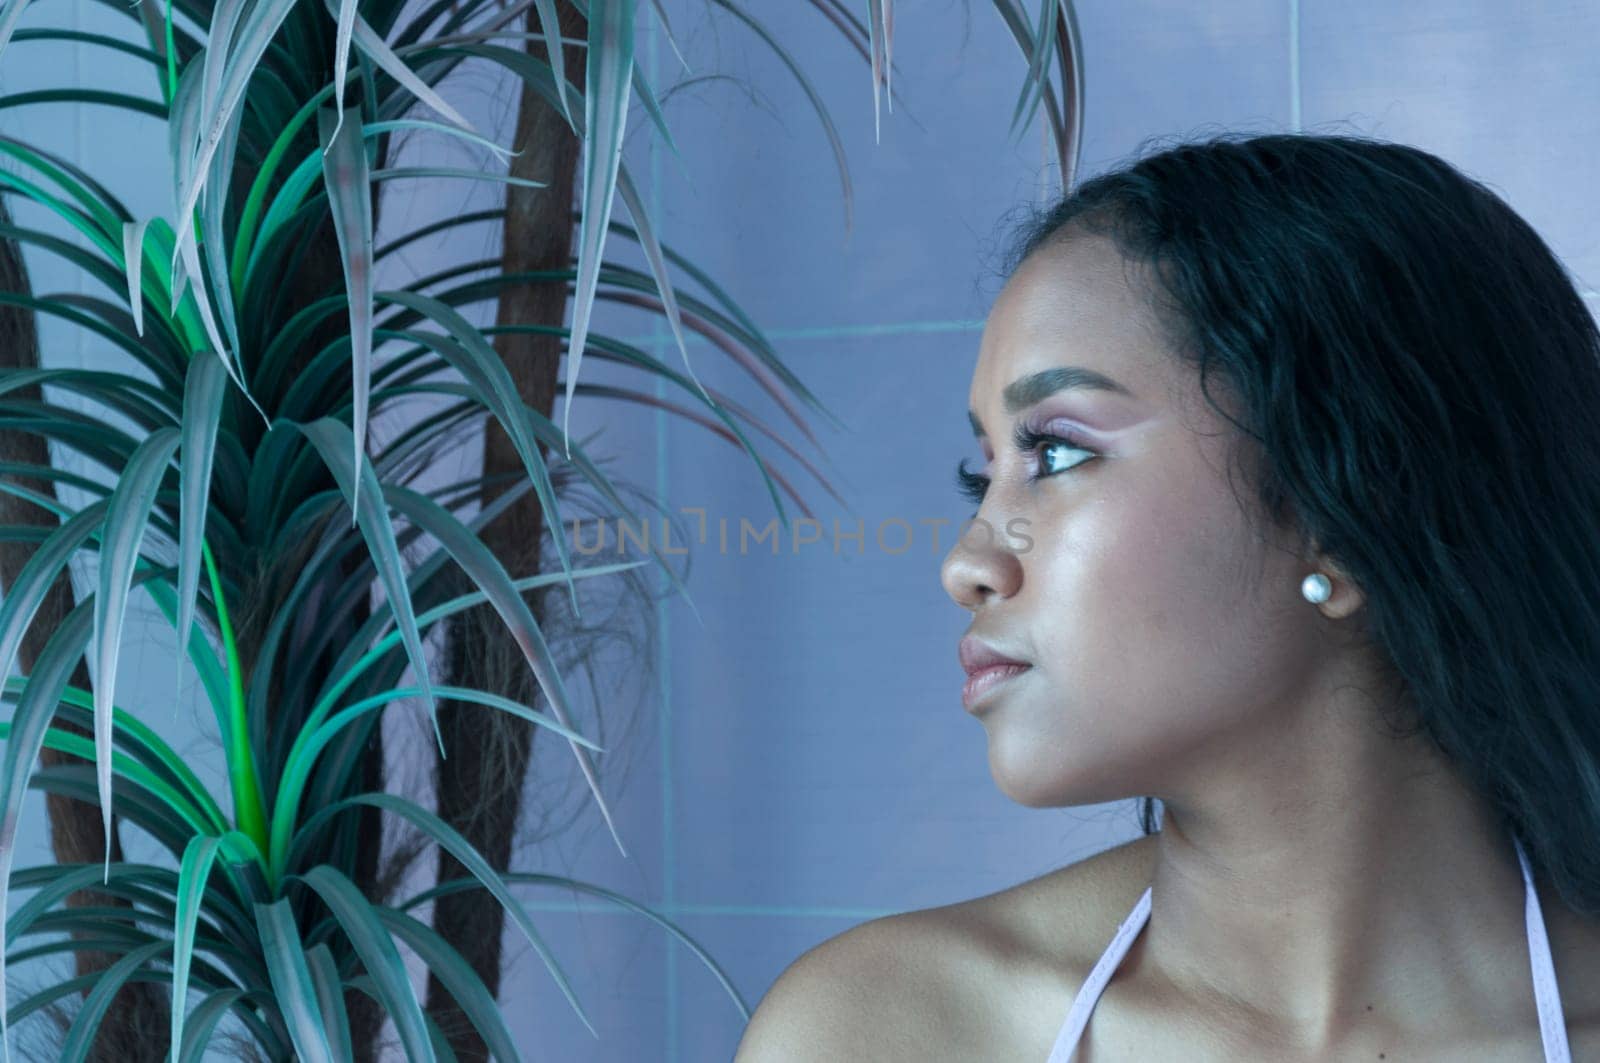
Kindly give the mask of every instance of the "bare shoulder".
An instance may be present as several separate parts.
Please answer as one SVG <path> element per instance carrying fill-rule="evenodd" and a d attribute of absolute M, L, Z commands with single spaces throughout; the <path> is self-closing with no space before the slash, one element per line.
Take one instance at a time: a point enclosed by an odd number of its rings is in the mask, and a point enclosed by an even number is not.
<path fill-rule="evenodd" d="M 974 941 L 929 909 L 870 920 L 812 948 L 787 967 L 754 1011 L 735 1056 L 735 1063 L 809 1063 L 845 1059 L 932 1060 L 927 1047 L 939 1040 L 937 1026 L 963 992 L 963 972 L 972 969 Z"/>
<path fill-rule="evenodd" d="M 795 960 L 770 988 L 749 1022 L 734 1063 L 796 1063 L 854 1058 L 925 1063 L 948 1059 L 1045 1057 L 1074 991 L 1105 943 L 1104 922 L 1116 911 L 1113 926 L 1140 891 L 1149 871 L 1148 839 L 1140 838 L 1004 890 L 967 901 L 870 920 L 816 946 Z"/>

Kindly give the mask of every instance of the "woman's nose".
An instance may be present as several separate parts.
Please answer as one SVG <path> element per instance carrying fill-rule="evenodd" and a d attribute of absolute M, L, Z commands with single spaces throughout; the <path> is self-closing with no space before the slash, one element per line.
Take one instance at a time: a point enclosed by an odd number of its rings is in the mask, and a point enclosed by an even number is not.
<path fill-rule="evenodd" d="M 1022 571 L 1020 559 L 1005 543 L 997 532 L 983 521 L 973 521 L 962 532 L 941 566 L 941 582 L 949 596 L 964 608 L 975 610 L 989 598 L 995 596 L 1006 598 L 1014 595 L 1020 586 Z"/>

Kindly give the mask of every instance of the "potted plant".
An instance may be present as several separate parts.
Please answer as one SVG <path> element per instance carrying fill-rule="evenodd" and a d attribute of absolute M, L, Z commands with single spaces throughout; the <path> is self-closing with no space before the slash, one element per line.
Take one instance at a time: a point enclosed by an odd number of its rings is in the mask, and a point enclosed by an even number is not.
<path fill-rule="evenodd" d="M 546 729 L 568 744 L 620 849 L 591 755 L 605 750 L 576 729 L 553 642 L 549 593 L 579 605 L 580 584 L 658 566 L 681 588 L 665 559 L 577 566 L 560 533 L 563 503 L 585 493 L 623 520 L 637 519 L 618 485 L 552 415 L 586 391 L 666 410 L 720 434 L 756 461 L 782 520 L 785 494 L 806 505 L 754 445 L 758 434 L 810 465 L 774 427 L 694 376 L 685 333 L 698 333 L 750 372 L 804 431 L 798 401 L 821 409 L 738 305 L 657 235 L 620 151 L 631 100 L 670 144 L 659 97 L 633 61 L 634 0 L 435 0 L 405 22 L 398 0 L 100 1 L 130 18 L 124 38 L 17 25 L 25 0 L 0 2 L 0 51 L 50 39 L 119 50 L 150 64 L 149 95 L 67 87 L 34 97 L 151 115 L 165 124 L 174 180 L 172 217 L 134 217 L 98 179 L 69 161 L 0 135 L 0 198 L 27 196 L 87 238 L 87 249 L 0 215 L 0 676 L 7 675 L 0 769 L 0 891 L 32 891 L 7 918 L 3 965 L 71 953 L 77 974 L 0 1004 L 1 1032 L 42 1008 L 61 1015 L 60 1059 L 195 1059 L 227 1029 L 241 1054 L 265 1059 L 375 1059 L 378 1027 L 391 1019 L 407 1058 L 520 1058 L 496 1003 L 502 918 L 528 938 L 579 1015 L 589 1021 L 511 884 L 564 885 L 628 906 L 684 940 L 749 1012 L 715 961 L 665 918 L 597 884 L 506 869 L 505 830 L 473 811 L 520 789 L 533 733 Z M 193 669 L 222 737 L 228 794 L 214 794 L 154 731 L 116 704 L 115 676 L 129 600 L 142 591 L 172 624 L 183 652 L 175 692 Z M 375 247 L 379 183 L 457 170 L 389 166 L 399 131 L 459 139 L 507 157 L 508 172 L 471 174 L 506 186 L 505 209 L 449 219 Z M 1035 32 L 1017 0 L 994 0 L 1031 63 L 1017 118 L 1043 101 L 1070 179 L 1081 98 L 1070 4 L 1044 0 Z M 487 217 L 503 227 L 505 251 L 494 276 L 447 285 L 473 265 L 376 291 L 373 268 L 410 240 Z M 438 811 L 384 789 L 380 718 L 386 706 L 414 697 L 425 707 L 441 760 Z M 480 135 L 438 88 L 468 58 L 498 65 L 521 82 L 515 155 Z M 439 885 L 403 898 L 378 855 L 385 813 L 439 847 Z M 41 367 L 35 321 L 42 312 L 91 330 L 115 349 L 121 364 L 96 370 Z M 683 369 L 589 326 L 597 298 L 658 312 L 671 328 Z M 812 1 L 870 60 L 875 88 L 890 86 L 892 22 L 888 0 L 870 0 L 865 22 L 836 0 Z M 413 486 L 427 455 L 486 416 L 483 474 L 438 490 Z M 18 807 L 28 785 L 47 791 L 57 864 L 13 868 Z M 496 615 L 488 652 L 450 655 L 437 683 L 422 644 L 432 628 L 463 624 L 472 610 Z M 20 246 L 65 256 L 97 286 L 84 296 L 33 293 Z M 367 424 L 390 405 L 419 394 L 450 403 L 375 445 Z M 587 358 L 621 365 L 683 396 L 579 382 Z M 119 824 L 137 825 L 171 857 L 161 866 L 122 858 Z M 50 439 L 106 469 L 107 484 L 51 466 Z M 507 778 L 485 779 L 483 733 L 512 738 Z M 94 593 L 77 603 L 65 573 L 79 555 L 96 559 Z M 96 419 L 47 400 L 43 386 L 67 390 L 107 411 Z M 804 78 L 778 42 L 733 0 L 711 1 L 758 32 Z M 637 244 L 645 270 L 604 259 L 616 238 Z M 429 990 L 420 996 L 406 973 L 402 948 L 427 965 Z M 1059 110 L 1046 71 L 1054 53 L 1070 96 Z M 462 308 L 494 300 L 495 325 L 474 326 Z M 95 499 L 78 509 L 60 502 L 58 484 Z M 475 727 L 488 713 L 518 723 L 511 730 Z M 413 913 L 433 901 L 432 927 Z M 613 218 L 620 197 L 633 224 Z"/>

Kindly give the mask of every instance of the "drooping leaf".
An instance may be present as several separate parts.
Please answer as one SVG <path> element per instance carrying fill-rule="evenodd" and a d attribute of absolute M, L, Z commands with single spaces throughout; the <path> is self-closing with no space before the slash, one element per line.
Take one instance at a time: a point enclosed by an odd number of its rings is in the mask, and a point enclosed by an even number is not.
<path fill-rule="evenodd" d="M 274 809 L 270 853 L 270 870 L 278 877 L 295 862 L 296 847 L 305 844 L 311 823 L 296 827 L 307 780 L 319 754 L 343 729 L 364 715 L 390 702 L 418 695 L 418 687 L 398 687 L 365 698 L 323 720 L 323 710 L 328 702 L 320 703 L 307 720 L 285 760 Z M 497 694 L 449 685 L 434 687 L 434 695 L 488 706 L 554 731 L 587 748 L 600 749 L 593 741 L 548 717 Z"/>
<path fill-rule="evenodd" d="M 307 952 L 307 962 L 325 1024 L 338 1060 L 354 1059 L 348 1015 L 345 1005 L 342 981 L 331 951 L 325 943 L 318 943 Z"/>
<path fill-rule="evenodd" d="M 1046 70 L 1055 40 L 1054 25 L 1060 0 L 1042 0 L 1038 25 L 1034 38 L 1034 46 L 1022 92 L 1013 111 L 1011 133 L 1031 122 L 1044 85 L 1048 83 L 1049 78 Z M 1023 112 L 1026 106 L 1027 112 L 1024 117 Z"/>
<path fill-rule="evenodd" d="M 432 318 L 447 330 L 459 345 L 440 344 L 438 351 L 469 381 L 505 430 L 535 487 L 547 524 L 552 528 L 560 526 L 560 513 L 555 492 L 542 451 L 537 444 L 535 421 L 502 359 L 477 330 L 457 310 L 430 296 L 405 290 L 385 290 L 379 296 Z M 554 544 L 562 573 L 566 578 L 575 616 L 581 616 L 575 585 L 571 582 L 572 564 L 564 536 L 554 535 Z"/>
<path fill-rule="evenodd" d="M 143 257 L 142 248 L 145 231 L 150 219 L 146 218 L 136 221 L 123 223 L 124 238 L 123 245 L 128 284 L 129 302 L 138 335 L 143 335 L 141 273 Z"/>
<path fill-rule="evenodd" d="M 573 727 L 568 713 L 569 699 L 550 650 L 524 598 L 516 592 L 502 563 L 482 542 L 448 512 L 426 497 L 396 484 L 385 488 L 387 500 L 410 519 L 435 537 L 489 599 L 511 633 L 560 723 L 569 728 Z M 601 791 L 591 759 L 575 741 L 568 740 L 592 793 L 623 857 L 627 855 Z"/>
<path fill-rule="evenodd" d="M 3 51 L 6 45 L 10 40 L 15 29 L 15 25 L 21 14 L 27 0 L 5 0 L 4 6 L 0 8 L 0 51 Z"/>
<path fill-rule="evenodd" d="M 165 940 L 156 940 L 131 951 L 103 971 L 82 1004 L 69 1029 L 61 1050 L 61 1063 L 82 1063 L 90 1058 L 90 1051 L 101 1020 L 112 999 L 135 971 L 167 948 Z"/>
<path fill-rule="evenodd" d="M 202 226 L 206 266 L 214 283 L 214 302 L 230 349 L 238 362 L 242 354 L 242 350 L 226 243 L 224 237 L 224 221 L 231 174 L 243 117 L 242 109 L 235 113 L 225 127 L 223 141 L 212 161 L 202 211 Z"/>
<path fill-rule="evenodd" d="M 71 609 L 48 641 L 37 662 L 14 715 L 0 762 L 0 913 L 5 913 L 11 867 L 14 859 L 16 832 L 23 796 L 55 708 L 59 691 L 66 685 L 87 644 L 93 618 L 91 602 L 84 602 Z M 0 1049 L 9 1063 L 4 952 L 0 949 Z M 10 605 L 11 595 L 7 595 L 0 611 Z"/>
<path fill-rule="evenodd" d="M 468 1017 L 494 1058 L 505 1063 L 520 1063 L 522 1057 L 506 1024 L 499 1004 L 489 992 L 478 974 L 446 940 L 425 924 L 388 906 L 375 906 L 374 911 L 381 922 L 395 935 L 404 940 L 452 995 L 461 1011 Z"/>
<path fill-rule="evenodd" d="M 681 942 L 706 965 L 735 1003 L 743 1020 L 748 1021 L 752 1012 L 726 973 L 710 956 L 705 949 L 690 937 L 676 924 L 650 909 L 616 892 L 597 885 L 568 877 L 537 873 L 508 871 L 502 874 L 505 881 L 511 883 L 546 885 L 592 894 L 642 915 L 663 928 Z M 456 878 L 419 892 L 399 905 L 400 910 L 408 909 L 449 893 L 482 887 L 476 878 Z"/>
<path fill-rule="evenodd" d="M 335 96 L 334 114 L 337 123 L 331 137 L 323 137 L 323 150 L 326 155 L 329 140 L 337 140 L 346 114 L 344 101 L 345 87 L 348 76 L 349 53 L 357 11 L 357 0 L 338 0 L 334 57 L 334 75 L 333 80 Z M 359 119 L 359 110 L 355 118 Z"/>
<path fill-rule="evenodd" d="M 392 939 L 375 914 L 374 907 L 347 876 L 331 865 L 322 864 L 297 877 L 315 889 L 332 912 L 374 982 L 381 1000 L 395 1026 L 403 1048 L 409 1060 L 433 1063 L 437 1058 L 429 1036 L 423 1012 L 402 959 Z"/>
<path fill-rule="evenodd" d="M 212 1043 L 213 1034 L 218 1023 L 237 1005 L 245 998 L 245 993 L 235 987 L 212 992 L 190 1015 L 185 1030 L 185 1038 L 178 1056 L 178 1063 L 203 1063 L 202 1054 Z"/>
<path fill-rule="evenodd" d="M 185 998 L 188 987 L 189 970 L 194 948 L 194 936 L 201 905 L 201 897 L 207 886 L 211 868 L 220 846 L 218 838 L 196 834 L 185 851 L 180 864 L 173 959 L 170 1044 L 176 1049 L 181 1048 L 185 1014 Z"/>
<path fill-rule="evenodd" d="M 469 131 L 476 132 L 475 127 L 407 66 L 357 12 L 352 24 L 352 40 L 375 63 L 427 106 Z M 336 0 L 324 0 L 328 10 L 337 17 Z"/>
<path fill-rule="evenodd" d="M 568 351 L 569 360 L 562 430 L 567 458 L 571 457 L 570 414 L 588 331 L 604 243 L 613 204 L 617 171 L 622 153 L 634 55 L 634 0 L 594 0 L 589 9 L 583 153 L 582 215 L 578 240 L 578 273 L 573 299 L 573 320 Z"/>
<path fill-rule="evenodd" d="M 717 5 L 729 11 L 753 30 L 791 72 L 807 96 L 822 123 L 840 174 L 847 240 L 853 230 L 854 198 L 843 142 L 819 92 L 800 66 L 769 29 L 732 0 L 710 0 Z"/>
<path fill-rule="evenodd" d="M 715 405 L 715 401 L 695 374 L 689 360 L 677 301 L 660 247 L 656 239 L 653 225 L 628 173 L 620 169 L 616 181 L 617 190 L 622 197 L 635 224 L 639 241 L 657 285 L 669 323 L 687 372 L 709 404 Z"/>
<path fill-rule="evenodd" d="M 363 454 L 358 454 L 359 468 L 349 462 L 351 435 L 346 425 L 331 418 L 322 418 L 309 424 L 297 423 L 293 426 L 311 441 L 332 473 L 346 497 L 355 499 L 357 521 L 381 576 L 388 602 L 424 696 L 424 700 L 442 756 L 445 752 L 425 656 L 417 627 L 413 605 L 408 592 L 393 528 L 378 480 L 369 459 Z"/>
<path fill-rule="evenodd" d="M 254 907 L 262 943 L 277 1003 L 297 1053 L 305 1063 L 338 1063 L 330 1044 L 301 938 L 288 899 L 280 899 L 269 904 L 256 903 Z"/>
<path fill-rule="evenodd" d="M 359 107 L 347 116 L 337 116 L 325 109 L 318 111 L 318 131 L 323 150 L 323 171 L 346 284 L 349 309 L 352 368 L 353 417 L 352 468 L 359 467 L 365 451 L 372 352 L 373 276 L 372 242 L 373 238 L 372 203 L 365 142 L 361 134 Z M 348 497 L 353 527 L 357 506 L 353 493 Z M 354 17 L 354 3 L 349 4 L 349 14 Z"/>
<path fill-rule="evenodd" d="M 219 80 L 211 99 L 207 101 L 203 94 L 195 99 L 198 146 L 186 141 L 181 144 L 182 154 L 174 157 L 175 170 L 180 176 L 175 214 L 178 224 L 175 240 L 180 248 L 193 249 L 193 212 L 205 183 L 197 175 L 207 172 L 213 155 L 221 145 L 226 125 L 241 102 L 246 88 L 269 44 L 295 4 L 295 0 L 257 0 L 237 32 L 237 47 L 225 56 L 229 59 L 218 72 Z M 225 12 L 230 4 L 242 4 L 244 0 L 225 0 L 218 13 Z M 199 272 L 189 263 L 192 272 Z"/>
<path fill-rule="evenodd" d="M 501 876 L 466 838 L 436 815 L 412 801 L 390 793 L 368 792 L 338 801 L 317 813 L 318 818 L 334 814 L 344 808 L 359 804 L 377 807 L 404 818 L 453 856 L 479 881 L 500 904 L 540 955 L 579 1018 L 591 1032 L 595 1031 L 558 962 L 536 929 L 526 909 L 512 894 Z"/>
<path fill-rule="evenodd" d="M 162 428 L 145 439 L 131 457 L 110 498 L 104 526 L 97 589 L 94 598 L 93 658 L 97 666 L 94 685 L 96 761 L 107 867 L 110 861 L 112 709 L 127 601 L 149 517 L 159 485 L 180 442 L 180 433 L 174 428 Z"/>
<path fill-rule="evenodd" d="M 70 560 L 88 539 L 102 528 L 110 499 L 102 499 L 89 505 L 50 533 L 43 543 L 31 553 L 12 586 L 4 588 L 0 596 L 0 676 L 10 676 L 26 633 L 53 585 Z"/>
<path fill-rule="evenodd" d="M 176 630 L 178 647 L 188 646 L 194 623 L 195 604 L 198 593 L 206 514 L 208 510 L 216 446 L 226 386 L 225 367 L 215 351 L 200 350 L 191 357 L 186 377 L 181 424 L 179 504 L 180 512 L 178 562 L 178 616 Z M 174 704 L 181 704 L 183 671 L 180 660 Z"/>

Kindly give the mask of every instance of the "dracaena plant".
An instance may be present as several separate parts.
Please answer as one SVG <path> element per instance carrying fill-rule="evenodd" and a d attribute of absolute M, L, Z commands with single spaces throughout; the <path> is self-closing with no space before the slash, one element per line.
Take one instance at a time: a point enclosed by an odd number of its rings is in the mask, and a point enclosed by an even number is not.
<path fill-rule="evenodd" d="M 712 970 L 746 1018 L 749 1008 L 708 953 L 662 915 L 594 883 L 497 867 L 461 830 L 411 799 L 370 785 L 378 719 L 398 699 L 420 700 L 443 757 L 438 701 L 559 736 L 621 849 L 590 755 L 605 750 L 578 731 L 547 627 L 525 594 L 566 594 L 577 612 L 580 581 L 619 579 L 652 562 L 683 587 L 663 558 L 577 567 L 561 537 L 561 505 L 583 494 L 622 519 L 639 519 L 587 448 L 523 393 L 495 342 L 533 333 L 566 343 L 565 410 L 586 393 L 663 409 L 721 435 L 756 463 L 781 518 L 785 495 L 810 510 L 751 441 L 758 433 L 816 472 L 771 424 L 694 376 L 684 330 L 695 331 L 749 372 L 809 439 L 796 400 L 822 410 L 755 325 L 715 283 L 658 237 L 619 149 L 631 100 L 670 145 L 662 99 L 634 62 L 635 0 L 531 0 L 505 8 L 478 0 L 435 0 L 402 24 L 397 0 L 96 0 L 129 19 L 120 38 L 16 23 L 28 0 L 0 0 L 0 51 L 51 39 L 122 51 L 149 64 L 148 94 L 87 85 L 0 98 L 0 108 L 69 100 L 102 116 L 120 108 L 165 122 L 173 178 L 172 217 L 134 217 L 100 181 L 71 162 L 0 134 L 0 195 L 34 200 L 86 239 L 86 248 L 0 215 L 0 342 L 0 558 L 21 556 L 0 599 L 0 677 L 22 662 L 26 675 L 5 682 L 0 769 L 0 911 L 15 890 L 0 957 L 0 1035 L 36 1010 L 61 1015 L 60 1059 L 112 1052 L 97 1034 L 118 1007 L 161 1018 L 159 1037 L 146 1027 L 137 1058 L 195 1060 L 227 1029 L 240 1053 L 273 1060 L 372 1059 L 373 1016 L 391 1020 L 407 1059 L 451 1058 L 464 1039 L 503 1060 L 521 1058 L 483 973 L 415 910 L 482 890 L 538 951 L 559 991 L 595 1030 L 512 885 L 564 886 L 628 907 L 683 941 Z M 558 267 L 452 281 L 494 263 L 465 263 L 380 292 L 373 268 L 411 240 L 488 218 L 513 238 L 510 210 L 462 215 L 374 246 L 378 184 L 440 174 L 469 176 L 560 199 L 570 190 L 510 174 L 387 165 L 394 132 L 456 138 L 508 158 L 447 101 L 440 82 L 468 58 L 504 67 L 582 150 L 579 201 Z M 218 727 L 228 792 L 215 794 L 154 730 L 117 705 L 115 682 L 128 605 L 142 591 L 177 633 L 175 700 L 192 671 Z M 1082 99 L 1070 3 L 1044 0 L 1035 31 L 1018 0 L 993 0 L 1031 65 L 1013 123 L 1043 101 L 1069 181 Z M 423 643 L 430 629 L 489 606 L 549 713 L 500 692 L 432 681 Z M 13 867 L 18 810 L 29 785 L 98 812 L 101 852 L 42 867 Z M 385 813 L 449 855 L 465 873 L 401 899 L 379 885 L 371 827 Z M 484 476 L 426 491 L 412 486 L 432 454 L 485 419 L 509 441 L 517 481 L 491 496 Z M 589 326 L 598 298 L 648 308 L 668 323 L 683 369 Z M 483 529 L 519 505 L 541 514 L 553 570 L 523 576 L 484 542 Z M 572 322 L 516 320 L 476 327 L 461 308 L 539 283 L 572 289 Z M 865 21 L 839 0 L 811 0 L 870 60 L 875 90 L 890 83 L 890 0 L 868 0 Z M 110 352 L 96 370 L 43 368 L 33 347 L 40 313 L 93 332 Z M 65 258 L 95 286 L 92 294 L 33 294 L 15 249 L 25 245 Z M 840 165 L 848 225 L 849 179 L 838 137 L 810 81 L 773 35 L 733 0 L 707 0 L 767 42 L 812 96 Z M 6 968 L 69 953 L 80 960 L 78 976 L 35 985 L 22 1000 L 5 1000 Z M 580 384 L 582 358 L 602 358 L 684 394 L 680 403 L 638 388 Z M 445 1030 L 411 985 L 402 949 L 420 959 L 471 1029 Z M 374 444 L 368 421 L 416 395 L 450 403 Z M 117 828 L 139 827 L 169 858 L 161 864 L 122 859 Z M 48 440 L 105 469 L 110 484 L 50 466 Z M 74 604 L 63 576 L 76 558 L 93 559 L 93 592 Z M 46 401 L 43 385 L 73 393 L 130 427 Z M 603 258 L 608 237 L 636 243 L 646 271 Z M 1054 54 L 1068 95 L 1059 108 L 1046 71 Z M 59 486 L 87 494 L 84 507 L 62 504 Z M 612 219 L 620 196 L 634 225 Z"/>

